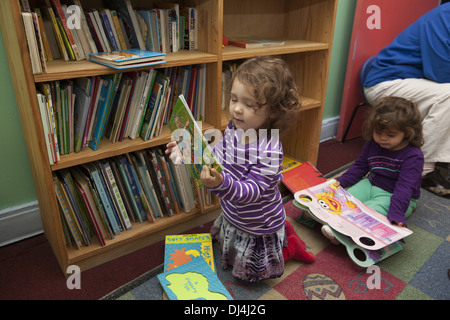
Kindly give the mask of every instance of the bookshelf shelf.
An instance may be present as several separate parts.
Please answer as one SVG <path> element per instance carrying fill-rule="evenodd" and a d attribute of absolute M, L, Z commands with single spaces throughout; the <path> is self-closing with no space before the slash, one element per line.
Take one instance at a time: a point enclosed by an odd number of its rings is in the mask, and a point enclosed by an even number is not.
<path fill-rule="evenodd" d="M 161 134 L 158 136 L 147 141 L 145 141 L 140 138 L 132 139 L 125 139 L 120 142 L 113 143 L 104 137 L 99 144 L 99 148 L 95 151 L 89 148 L 84 148 L 78 153 L 71 153 L 61 156 L 61 161 L 51 166 L 51 171 L 56 171 L 81 164 L 86 163 L 127 153 L 149 148 L 166 144 L 171 141 L 171 134 L 168 127 L 164 126 Z M 213 126 L 203 122 L 202 127 L 203 131 L 213 128 Z"/>
<path fill-rule="evenodd" d="M 328 50 L 329 46 L 328 43 L 323 43 L 313 42 L 302 40 L 284 40 L 284 45 L 269 47 L 254 48 L 248 49 L 232 46 L 230 45 L 223 49 L 223 61 L 227 61 L 232 60 L 249 58 L 251 57 L 265 55 L 281 55 L 295 53 L 315 51 Z"/>
<path fill-rule="evenodd" d="M 154 67 L 162 68 L 206 64 L 206 111 L 202 130 L 214 128 L 224 129 L 229 122 L 228 110 L 221 110 L 222 92 L 222 63 L 262 55 L 276 55 L 285 60 L 289 66 L 302 96 L 302 111 L 296 126 L 282 137 L 284 152 L 296 159 L 316 164 L 328 75 L 337 5 L 337 0 L 178 0 L 181 5 L 197 7 L 198 11 L 198 51 L 183 50 L 165 55 L 167 63 Z M 131 230 L 124 231 L 111 240 L 105 240 L 106 246 L 101 246 L 99 242 L 77 250 L 67 246 L 53 183 L 53 174 L 75 166 L 165 144 L 171 139 L 169 129 L 165 126 L 159 136 L 148 141 L 139 138 L 113 143 L 104 137 L 96 151 L 84 147 L 79 153 L 71 153 L 61 156 L 61 161 L 53 166 L 49 164 L 44 135 L 36 93 L 36 83 L 112 74 L 120 71 L 87 61 L 66 61 L 56 60 L 47 63 L 48 73 L 33 75 L 21 12 L 21 0 L 0 0 L 0 25 L 28 153 L 45 233 L 64 274 L 70 264 L 78 264 L 83 271 L 106 262 L 163 239 L 166 234 L 177 234 L 213 220 L 220 213 L 218 199 L 214 199 L 212 205 L 201 210 L 197 208 L 188 213 L 182 212 L 171 217 L 159 218 L 153 223 L 133 223 Z M 229 38 L 245 38 L 283 40 L 285 45 L 253 49 L 245 49 L 229 46 L 222 48 L 223 35 Z M 108 7 L 108 1 L 96 0 L 80 0 L 82 5 L 88 8 Z M 134 8 L 152 8 L 157 0 L 130 0 Z M 45 4 L 44 0 L 29 0 L 31 8 Z M 136 70 L 146 70 L 152 67 L 144 67 Z M 161 0 L 165 2 L 178 2 L 173 0 Z M 64 4 L 67 0 L 59 0 Z"/>
<path fill-rule="evenodd" d="M 64 61 L 59 59 L 47 63 L 48 73 L 38 74 L 34 76 L 34 80 L 36 83 L 43 82 L 93 76 L 111 74 L 119 72 L 119 71 L 96 63 L 85 60 L 77 61 Z M 203 52 L 183 50 L 175 53 L 168 53 L 166 56 L 166 63 L 156 66 L 159 68 L 166 68 L 178 66 L 206 63 L 218 62 L 218 56 L 213 54 Z M 132 69 L 137 71 L 149 69 L 147 67 L 142 67 L 140 68 Z"/>
<path fill-rule="evenodd" d="M 103 263 L 128 253 L 145 247 L 156 242 L 160 237 L 164 238 L 165 234 L 176 234 L 197 226 L 208 222 L 212 220 L 217 216 L 216 212 L 217 205 L 206 207 L 203 213 L 197 210 L 187 213 L 183 213 L 170 217 L 159 218 L 155 223 L 133 223 L 131 229 L 122 233 L 115 238 L 110 240 L 106 240 L 106 245 L 102 246 L 97 242 L 81 249 L 71 248 L 67 248 L 67 257 L 69 264 L 77 264 L 83 271 L 99 264 L 92 261 L 100 259 Z"/>

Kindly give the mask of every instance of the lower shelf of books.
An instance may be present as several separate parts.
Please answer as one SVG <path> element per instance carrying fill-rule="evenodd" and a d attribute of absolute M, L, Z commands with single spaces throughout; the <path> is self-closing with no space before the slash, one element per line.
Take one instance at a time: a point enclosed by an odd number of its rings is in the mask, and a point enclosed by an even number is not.
<path fill-rule="evenodd" d="M 71 247 L 67 247 L 67 257 L 68 265 L 78 265 L 83 271 L 117 258 L 162 240 L 168 234 L 176 234 L 185 232 L 190 229 L 209 222 L 215 219 L 220 214 L 220 205 L 214 204 L 204 208 L 202 213 L 198 208 L 188 213 L 184 213 L 175 214 L 171 217 L 158 218 L 152 223 L 146 221 L 141 223 L 133 223 L 130 230 L 124 231 L 113 239 L 107 239 L 103 247 L 97 239 L 89 246 L 84 246 L 79 249 Z M 61 266 L 65 274 L 67 266 Z"/>

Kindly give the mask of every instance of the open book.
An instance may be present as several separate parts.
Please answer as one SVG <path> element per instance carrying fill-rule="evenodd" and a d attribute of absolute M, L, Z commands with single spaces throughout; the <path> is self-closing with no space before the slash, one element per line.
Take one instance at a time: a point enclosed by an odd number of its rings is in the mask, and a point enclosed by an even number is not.
<path fill-rule="evenodd" d="M 327 224 L 336 231 L 349 237 L 358 245 L 363 248 L 370 250 L 377 250 L 385 247 L 413 233 L 408 228 L 401 228 L 390 223 L 387 217 L 370 208 L 354 197 L 341 187 L 336 188 L 334 184 L 336 181 L 332 179 L 318 185 L 299 191 L 294 194 L 295 200 L 302 206 L 306 207 L 311 213 L 315 219 L 323 224 Z"/>
<path fill-rule="evenodd" d="M 357 264 L 362 267 L 368 267 L 402 250 L 403 248 L 398 241 L 413 233 L 408 228 L 401 228 L 391 224 L 385 216 L 370 208 L 347 192 L 344 188 L 334 186 L 335 180 L 329 180 L 315 186 L 299 191 L 294 194 L 295 199 L 294 204 L 299 208 L 308 210 L 313 218 L 320 223 L 329 225 L 337 239 L 345 246 L 350 258 Z"/>
<path fill-rule="evenodd" d="M 172 140 L 177 141 L 184 162 L 187 166 L 193 179 L 196 183 L 198 187 L 202 187 L 203 185 L 200 179 L 200 174 L 204 165 L 208 165 L 211 168 L 215 168 L 219 173 L 224 169 L 214 156 L 213 151 L 205 138 L 199 125 L 195 120 L 183 95 L 180 95 L 173 109 L 168 125 L 172 133 Z"/>

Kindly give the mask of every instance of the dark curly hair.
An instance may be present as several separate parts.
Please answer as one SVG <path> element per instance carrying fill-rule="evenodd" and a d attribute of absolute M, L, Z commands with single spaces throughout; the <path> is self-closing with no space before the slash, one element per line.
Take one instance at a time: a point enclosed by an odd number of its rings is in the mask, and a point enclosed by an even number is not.
<path fill-rule="evenodd" d="M 295 119 L 298 114 L 301 105 L 298 94 L 297 86 L 287 65 L 282 59 L 269 56 L 255 57 L 247 60 L 239 66 L 233 76 L 233 82 L 237 77 L 240 82 L 252 88 L 252 94 L 258 105 L 256 109 L 266 105 L 269 107 L 270 121 L 267 129 L 276 129 L 283 131 L 289 128 L 290 122 Z"/>
<path fill-rule="evenodd" d="M 362 135 L 365 140 L 369 141 L 373 139 L 373 134 L 374 130 L 382 130 L 389 127 L 393 127 L 405 133 L 405 139 L 410 144 L 417 147 L 421 147 L 424 141 L 423 137 L 422 128 L 421 115 L 414 103 L 409 100 L 399 97 L 388 96 L 380 99 L 373 107 L 372 113 L 369 116 L 364 123 Z"/>

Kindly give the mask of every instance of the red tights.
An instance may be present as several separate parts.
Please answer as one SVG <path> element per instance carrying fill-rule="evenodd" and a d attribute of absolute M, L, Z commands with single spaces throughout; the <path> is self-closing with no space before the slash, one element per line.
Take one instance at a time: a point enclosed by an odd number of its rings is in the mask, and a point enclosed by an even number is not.
<path fill-rule="evenodd" d="M 306 245 L 295 232 L 295 231 L 291 223 L 286 220 L 286 230 L 288 241 L 288 246 L 283 249 L 283 257 L 285 262 L 291 259 L 297 260 L 305 262 L 310 263 L 315 261 L 315 257 L 313 253 L 306 251 Z"/>

